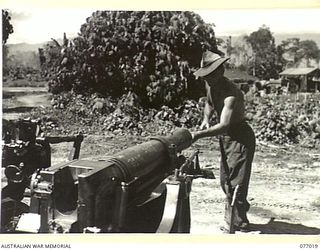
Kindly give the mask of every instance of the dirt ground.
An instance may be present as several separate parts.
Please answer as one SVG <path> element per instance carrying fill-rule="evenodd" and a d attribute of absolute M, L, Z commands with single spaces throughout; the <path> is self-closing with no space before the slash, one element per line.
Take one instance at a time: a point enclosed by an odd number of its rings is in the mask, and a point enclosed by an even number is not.
<path fill-rule="evenodd" d="M 248 215 L 251 225 L 252 231 L 259 231 L 263 234 L 284 234 L 313 235 L 320 234 L 320 195 L 319 191 L 320 183 L 320 156 L 314 152 L 293 148 L 286 150 L 279 148 L 271 148 L 267 146 L 258 146 L 253 165 L 250 185 L 248 199 L 251 205 Z M 224 197 L 219 185 L 219 155 L 217 149 L 209 150 L 201 149 L 203 153 L 201 159 L 203 167 L 207 166 L 213 168 L 217 178 L 216 180 L 208 180 L 198 179 L 193 182 L 192 202 L 192 233 L 221 233 L 219 227 L 223 223 Z M 204 143 L 201 143 L 198 147 L 203 148 Z"/>

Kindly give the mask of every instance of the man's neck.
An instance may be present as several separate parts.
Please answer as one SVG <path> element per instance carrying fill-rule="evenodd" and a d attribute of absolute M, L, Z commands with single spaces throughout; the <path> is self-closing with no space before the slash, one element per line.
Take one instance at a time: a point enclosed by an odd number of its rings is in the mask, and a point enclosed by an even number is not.
<path fill-rule="evenodd" d="M 224 85 L 225 84 L 224 79 L 226 77 L 222 76 L 218 78 L 211 82 L 211 87 L 214 88 L 218 88 Z"/>

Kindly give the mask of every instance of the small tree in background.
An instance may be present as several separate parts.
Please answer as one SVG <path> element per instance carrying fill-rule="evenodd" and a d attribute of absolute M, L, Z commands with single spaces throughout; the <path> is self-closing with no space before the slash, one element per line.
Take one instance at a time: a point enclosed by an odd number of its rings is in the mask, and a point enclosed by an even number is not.
<path fill-rule="evenodd" d="M 8 36 L 14 32 L 13 27 L 10 21 L 11 21 L 11 17 L 8 10 L 2 10 L 2 43 L 3 45 L 6 44 L 7 40 L 10 37 Z"/>
<path fill-rule="evenodd" d="M 307 61 L 307 67 L 310 67 L 310 62 L 311 60 L 315 60 L 318 64 L 319 63 L 320 55 L 320 51 L 315 41 L 311 40 L 304 40 L 300 42 L 301 51 L 302 50 L 303 52 L 301 57 Z"/>
<path fill-rule="evenodd" d="M 245 37 L 246 41 L 251 47 L 253 52 L 253 56 L 249 63 L 249 74 L 256 76 L 262 79 L 267 79 L 274 78 L 278 77 L 279 68 L 280 66 L 277 61 L 277 53 L 275 44 L 275 40 L 270 30 L 267 26 L 263 25 L 259 30 L 252 33 L 248 36 Z"/>
<path fill-rule="evenodd" d="M 306 66 L 310 68 L 310 64 L 311 60 L 315 60 L 317 64 L 318 63 L 320 58 L 320 51 L 315 41 L 311 40 L 302 40 L 301 42 L 299 38 L 289 38 L 283 41 L 282 41 L 280 45 L 278 46 L 278 50 L 281 51 L 281 58 L 284 62 L 284 66 L 287 67 L 298 67 L 302 62 L 304 59 L 306 62 Z"/>
<path fill-rule="evenodd" d="M 14 32 L 13 27 L 10 21 L 11 21 L 11 17 L 8 10 L 2 10 L 2 37 L 3 59 L 3 75 L 7 75 L 8 73 L 7 63 L 8 57 L 8 49 L 6 45 L 6 43 L 9 37 L 9 35 L 13 33 Z"/>

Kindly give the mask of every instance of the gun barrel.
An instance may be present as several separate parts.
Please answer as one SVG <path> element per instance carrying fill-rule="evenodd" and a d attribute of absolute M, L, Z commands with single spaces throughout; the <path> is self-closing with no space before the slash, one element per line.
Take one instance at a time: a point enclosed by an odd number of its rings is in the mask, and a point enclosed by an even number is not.
<path fill-rule="evenodd" d="M 170 147 L 174 145 L 174 150 L 179 152 L 191 146 L 192 137 L 190 133 L 187 129 L 179 129 L 169 136 L 163 137 L 158 137 L 152 138 L 147 142 L 128 148 L 118 153 L 109 159 L 107 160 L 118 163 L 118 167 L 121 168 L 124 173 L 126 173 L 125 179 L 122 181 L 131 181 L 135 177 L 139 177 L 143 175 L 148 175 L 154 171 L 163 173 L 172 171 L 173 169 L 171 164 L 170 153 Z"/>

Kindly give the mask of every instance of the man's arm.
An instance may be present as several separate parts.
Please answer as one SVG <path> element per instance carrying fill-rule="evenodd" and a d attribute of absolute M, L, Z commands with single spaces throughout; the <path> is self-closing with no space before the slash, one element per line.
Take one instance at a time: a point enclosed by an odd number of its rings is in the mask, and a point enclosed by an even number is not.
<path fill-rule="evenodd" d="M 204 109 L 204 117 L 201 125 L 200 126 L 200 130 L 207 129 L 210 127 L 209 123 L 211 118 L 213 114 L 213 106 L 211 96 L 211 92 L 209 84 L 206 81 L 206 86 L 205 84 L 206 89 L 207 97 Z"/>
<path fill-rule="evenodd" d="M 201 126 L 200 124 L 200 128 L 201 130 L 206 128 L 207 129 L 208 129 L 210 125 L 209 124 L 211 118 L 213 114 L 213 108 L 211 104 L 207 101 L 204 108 L 204 116 Z"/>
<path fill-rule="evenodd" d="M 223 107 L 219 123 L 205 130 L 199 131 L 193 133 L 193 142 L 199 139 L 206 137 L 210 137 L 222 134 L 227 131 L 230 125 L 232 115 L 234 110 L 236 99 L 234 96 L 229 96 L 231 97 L 227 97 L 224 101 L 224 107 Z"/>

